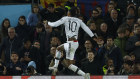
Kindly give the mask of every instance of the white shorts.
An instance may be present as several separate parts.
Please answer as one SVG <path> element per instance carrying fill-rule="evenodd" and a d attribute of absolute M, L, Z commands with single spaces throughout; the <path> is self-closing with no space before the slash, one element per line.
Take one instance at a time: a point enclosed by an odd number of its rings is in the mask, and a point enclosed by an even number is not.
<path fill-rule="evenodd" d="M 79 45 L 78 40 L 77 42 L 71 41 L 67 41 L 67 43 L 64 43 L 64 47 L 66 54 L 66 59 L 73 60 L 74 58 L 75 52 L 77 49 Z"/>

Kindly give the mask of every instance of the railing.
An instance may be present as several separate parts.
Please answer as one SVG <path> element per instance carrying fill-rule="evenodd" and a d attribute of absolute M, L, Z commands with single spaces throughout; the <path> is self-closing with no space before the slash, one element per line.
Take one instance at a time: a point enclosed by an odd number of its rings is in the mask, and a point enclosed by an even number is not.
<path fill-rule="evenodd" d="M 84 77 L 80 76 L 0 76 L 0 79 L 84 79 Z M 140 76 L 90 76 L 90 79 L 140 79 Z"/>

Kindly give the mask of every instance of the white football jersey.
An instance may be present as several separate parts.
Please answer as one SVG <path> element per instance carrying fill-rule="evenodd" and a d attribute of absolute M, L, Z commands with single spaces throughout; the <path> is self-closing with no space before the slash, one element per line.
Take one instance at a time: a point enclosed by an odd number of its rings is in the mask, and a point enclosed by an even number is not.
<path fill-rule="evenodd" d="M 54 27 L 61 26 L 59 25 L 64 24 L 65 28 L 65 31 L 67 39 L 68 41 L 68 38 L 75 37 L 77 40 L 78 36 L 78 32 L 80 27 L 87 33 L 89 33 L 87 34 L 91 37 L 95 36 L 94 35 L 90 29 L 85 25 L 86 24 L 81 21 L 83 20 L 77 19 L 79 18 L 64 16 L 66 17 L 64 17 L 59 20 L 55 22 L 48 22 L 48 25 Z"/>

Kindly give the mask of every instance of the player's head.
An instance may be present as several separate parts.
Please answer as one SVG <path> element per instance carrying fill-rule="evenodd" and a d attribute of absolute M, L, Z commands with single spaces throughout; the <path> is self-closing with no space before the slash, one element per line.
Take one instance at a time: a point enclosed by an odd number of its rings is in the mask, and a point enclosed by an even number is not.
<path fill-rule="evenodd" d="M 72 17 L 76 17 L 77 15 L 77 8 L 76 7 L 72 7 L 68 12 L 67 15 Z"/>

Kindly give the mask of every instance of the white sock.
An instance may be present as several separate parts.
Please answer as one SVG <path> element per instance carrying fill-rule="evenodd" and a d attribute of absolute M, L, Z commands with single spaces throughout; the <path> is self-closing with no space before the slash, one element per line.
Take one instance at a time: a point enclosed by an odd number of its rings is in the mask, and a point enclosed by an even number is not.
<path fill-rule="evenodd" d="M 68 68 L 73 71 L 76 72 L 76 71 L 78 67 L 72 64 L 68 67 Z M 84 76 L 85 76 L 85 72 L 81 71 L 83 70 L 78 70 L 77 74 Z"/>
<path fill-rule="evenodd" d="M 56 59 L 55 58 L 55 62 L 54 67 L 58 67 L 59 63 L 59 60 L 61 57 L 61 52 L 57 50 L 56 51 L 55 57 L 59 59 Z"/>

